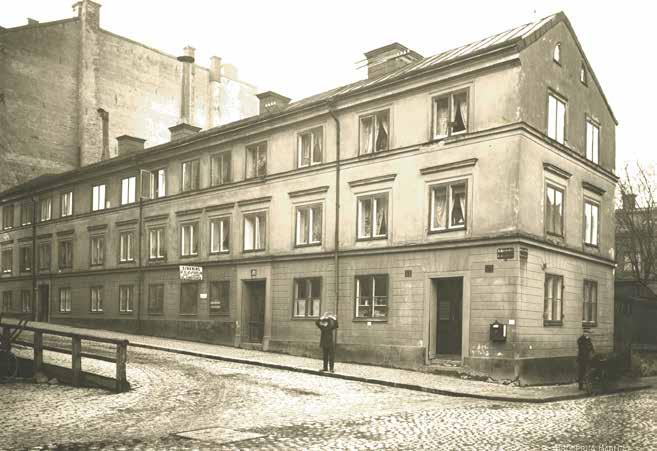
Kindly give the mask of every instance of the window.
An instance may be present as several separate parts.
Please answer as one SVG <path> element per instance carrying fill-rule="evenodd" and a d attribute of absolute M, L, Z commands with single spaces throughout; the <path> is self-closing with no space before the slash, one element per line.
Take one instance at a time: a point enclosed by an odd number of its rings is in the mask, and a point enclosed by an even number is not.
<path fill-rule="evenodd" d="M 38 244 L 38 265 L 40 271 L 49 271 L 51 266 L 51 242 L 43 242 Z"/>
<path fill-rule="evenodd" d="M 45 198 L 40 200 L 40 206 L 39 213 L 40 211 L 39 221 L 42 222 L 50 220 L 52 216 L 52 198 Z"/>
<path fill-rule="evenodd" d="M 298 317 L 302 318 L 307 317 L 319 317 L 321 313 L 321 278 L 302 278 L 294 280 L 294 309 L 293 313 L 294 317 Z"/>
<path fill-rule="evenodd" d="M 545 278 L 544 293 L 544 324 L 556 323 L 561 324 L 562 320 L 563 276 L 546 274 Z"/>
<path fill-rule="evenodd" d="M 599 206 L 591 201 L 585 200 L 584 205 L 584 220 L 585 224 L 584 229 L 584 243 L 593 246 L 598 246 L 599 234 Z"/>
<path fill-rule="evenodd" d="M 267 145 L 266 141 L 261 143 L 255 144 L 246 147 L 246 178 L 262 177 L 266 175 L 267 169 Z"/>
<path fill-rule="evenodd" d="M 580 69 L 580 82 L 587 86 L 588 83 L 588 76 L 585 64 L 583 62 Z"/>
<path fill-rule="evenodd" d="M 566 102 L 549 93 L 548 98 L 548 137 L 562 144 L 565 142 L 565 130 L 566 108 Z"/>
<path fill-rule="evenodd" d="M 21 312 L 24 313 L 29 313 L 32 311 L 31 302 L 31 291 L 29 290 L 22 290 L 21 293 Z"/>
<path fill-rule="evenodd" d="M 31 272 L 32 268 L 32 247 L 21 247 L 19 252 L 20 262 L 19 269 L 20 267 L 20 272 Z"/>
<path fill-rule="evenodd" d="M 356 276 L 356 318 L 371 319 L 386 319 L 388 314 L 388 275 L 366 275 L 366 276 Z"/>
<path fill-rule="evenodd" d="M 106 208 L 106 187 L 105 183 L 100 185 L 96 185 L 92 187 L 92 211 L 102 210 Z"/>
<path fill-rule="evenodd" d="M 3 230 L 5 230 L 12 229 L 14 225 L 14 206 L 12 205 L 7 205 L 3 206 Z"/>
<path fill-rule="evenodd" d="M 149 284 L 148 310 L 148 314 L 163 314 L 164 298 L 164 284 Z"/>
<path fill-rule="evenodd" d="M 34 205 L 32 201 L 24 201 L 21 206 L 21 225 L 28 225 L 32 224 L 34 212 Z"/>
<path fill-rule="evenodd" d="M 561 63 L 561 44 L 559 43 L 557 43 L 554 48 L 553 53 L 553 60 L 558 63 Z"/>
<path fill-rule="evenodd" d="M 64 241 L 59 241 L 59 268 L 61 269 L 72 268 L 73 252 L 73 242 L 69 240 Z"/>
<path fill-rule="evenodd" d="M 3 310 L 4 312 L 8 312 L 13 310 L 13 306 L 12 293 L 11 291 L 4 291 L 3 294 Z"/>
<path fill-rule="evenodd" d="M 149 259 L 153 260 L 165 258 L 165 241 L 164 228 L 158 228 L 154 229 L 149 229 Z"/>
<path fill-rule="evenodd" d="M 231 152 L 228 151 L 220 153 L 211 156 L 211 185 L 215 186 L 227 183 L 231 181 Z"/>
<path fill-rule="evenodd" d="M 586 118 L 586 158 L 594 163 L 598 164 L 599 160 L 599 126 L 593 122 L 590 118 Z"/>
<path fill-rule="evenodd" d="M 244 251 L 264 250 L 266 245 L 266 212 L 259 212 L 257 213 L 249 214 L 244 216 Z"/>
<path fill-rule="evenodd" d="M 388 150 L 389 146 L 389 110 L 382 111 L 360 117 L 360 154 L 367 154 L 375 152 Z"/>
<path fill-rule="evenodd" d="M 197 159 L 182 163 L 182 192 L 186 191 L 197 190 L 199 187 L 199 160 Z"/>
<path fill-rule="evenodd" d="M 64 288 L 59 288 L 59 311 L 63 313 L 66 312 L 71 312 L 71 289 L 68 287 Z"/>
<path fill-rule="evenodd" d="M 433 138 L 436 139 L 450 136 L 466 132 L 468 127 L 468 91 L 466 90 L 437 97 L 433 101 L 433 116 L 434 120 L 433 129 Z"/>
<path fill-rule="evenodd" d="M 318 204 L 316 205 L 297 207 L 296 212 L 296 245 L 299 246 L 320 244 L 322 239 L 322 206 Z"/>
<path fill-rule="evenodd" d="M 10 273 L 12 272 L 13 264 L 13 250 L 11 249 L 3 249 L 1 255 L 2 259 L 1 257 L 2 263 L 1 261 L 2 269 L 2 273 Z"/>
<path fill-rule="evenodd" d="M 105 242 L 103 234 L 96 236 L 92 236 L 90 240 L 90 264 L 93 266 L 102 265 L 104 264 Z"/>
<path fill-rule="evenodd" d="M 162 168 L 155 171 L 153 171 L 151 178 L 151 198 L 160 198 L 166 196 L 166 169 Z"/>
<path fill-rule="evenodd" d="M 298 135 L 298 167 L 304 167 L 316 164 L 320 164 L 322 162 L 323 146 L 323 127 L 318 127 L 311 130 L 303 132 Z"/>
<path fill-rule="evenodd" d="M 210 253 L 229 252 L 230 236 L 230 218 L 226 217 L 225 218 L 213 219 L 210 222 Z"/>
<path fill-rule="evenodd" d="M 596 282 L 588 280 L 584 280 L 583 287 L 584 292 L 583 295 L 583 305 L 582 322 L 593 324 L 597 323 L 597 297 L 598 291 Z"/>
<path fill-rule="evenodd" d="M 198 283 L 182 283 L 181 286 L 180 314 L 197 314 Z"/>
<path fill-rule="evenodd" d="M 545 227 L 546 233 L 558 236 L 563 236 L 563 190 L 562 190 L 551 185 L 547 185 L 546 190 L 546 206 Z"/>
<path fill-rule="evenodd" d="M 358 239 L 368 239 L 383 238 L 387 237 L 388 227 L 388 194 L 378 194 L 369 196 L 358 198 Z"/>
<path fill-rule="evenodd" d="M 125 205 L 127 204 L 134 203 L 136 198 L 136 176 L 133 176 L 122 179 L 121 186 L 121 205 Z"/>
<path fill-rule="evenodd" d="M 198 236 L 197 232 L 198 228 L 196 223 L 189 224 L 185 224 L 181 226 L 181 256 L 193 256 L 198 255 Z"/>
<path fill-rule="evenodd" d="M 209 313 L 211 314 L 230 315 L 229 289 L 229 281 L 218 281 L 210 283 L 210 294 Z"/>
<path fill-rule="evenodd" d="M 60 199 L 61 217 L 69 216 L 73 214 L 73 191 L 62 193 Z"/>
<path fill-rule="evenodd" d="M 131 285 L 123 286 L 119 286 L 119 313 L 129 313 L 133 311 L 133 286 Z"/>
<path fill-rule="evenodd" d="M 120 236 L 120 250 L 119 254 L 120 258 L 120 262 L 130 262 L 134 261 L 134 231 L 128 231 L 126 232 L 121 232 L 119 238 Z"/>
<path fill-rule="evenodd" d="M 91 287 L 90 300 L 90 308 L 91 312 L 103 312 L 103 303 L 102 286 L 95 286 Z"/>
<path fill-rule="evenodd" d="M 446 184 L 437 185 L 430 188 L 430 231 L 439 231 L 465 228 L 466 224 L 466 215 L 467 183 L 463 181 Z"/>

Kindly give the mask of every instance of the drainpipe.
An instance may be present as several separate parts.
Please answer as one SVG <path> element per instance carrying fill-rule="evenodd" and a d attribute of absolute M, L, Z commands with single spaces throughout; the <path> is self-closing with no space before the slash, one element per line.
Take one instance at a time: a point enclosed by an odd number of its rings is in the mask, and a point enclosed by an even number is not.
<path fill-rule="evenodd" d="M 141 318 L 142 310 L 143 282 L 144 280 L 142 258 L 142 247 L 143 249 L 142 240 L 143 208 L 143 197 L 141 191 L 142 182 L 141 179 L 141 171 L 140 174 L 140 185 L 139 208 L 138 233 L 138 293 L 137 316 L 137 322 L 136 333 L 141 335 Z"/>
<path fill-rule="evenodd" d="M 332 103 L 329 103 L 329 113 L 335 122 L 336 130 L 336 154 L 335 191 L 335 220 L 334 243 L 335 248 L 334 253 L 335 283 L 335 293 L 336 297 L 335 312 L 336 318 L 338 317 L 339 309 L 339 282 L 340 276 L 339 257 L 339 253 L 340 207 L 340 134 L 341 132 L 339 120 L 335 114 Z M 337 340 L 338 328 L 335 331 L 335 342 L 337 345 Z"/>
<path fill-rule="evenodd" d="M 31 196 L 32 208 L 32 257 L 31 267 L 32 277 L 32 284 L 31 315 L 32 321 L 36 321 L 36 310 L 37 304 L 36 300 L 38 295 L 37 290 L 37 276 L 36 272 L 37 268 L 36 258 L 37 252 L 36 248 L 37 240 L 36 210 L 36 194 L 33 192 Z M 22 210 L 21 215 L 22 217 Z"/>

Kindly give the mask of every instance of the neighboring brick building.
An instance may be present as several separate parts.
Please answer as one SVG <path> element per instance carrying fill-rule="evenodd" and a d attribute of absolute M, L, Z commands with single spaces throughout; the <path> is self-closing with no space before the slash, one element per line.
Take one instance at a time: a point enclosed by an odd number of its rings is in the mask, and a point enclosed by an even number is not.
<path fill-rule="evenodd" d="M 24 295 L 26 309 L 53 322 L 112 328 L 306 355 L 318 355 L 318 332 L 314 322 L 321 312 L 334 311 L 339 319 L 337 359 L 413 368 L 450 356 L 496 377 L 519 378 L 522 383 L 570 380 L 574 373 L 577 337 L 586 329 L 592 335 L 597 350 L 611 349 L 613 320 L 615 118 L 566 17 L 561 13 L 426 59 L 396 43 L 367 53 L 371 69 L 369 78 L 296 102 L 271 92 L 260 94 L 261 115 L 198 133 L 184 125 L 174 128 L 172 142 L 140 151 L 140 142 L 126 137 L 120 142 L 119 157 L 47 180 L 28 183 L 0 194 L 5 229 L 0 244 L 4 258 L 0 292 L 9 293 L 7 307 L 18 313 Z M 42 221 L 33 227 L 21 221 L 23 202 L 34 194 Z M 507 331 L 505 341 L 492 341 L 490 326 L 496 322 Z M 202 282 L 188 279 L 201 267 Z M 141 180 L 146 201 L 139 202 Z"/>
<path fill-rule="evenodd" d="M 202 128 L 208 128 L 258 114 L 258 105 L 254 87 L 237 79 L 235 67 L 221 64 L 221 58 L 212 56 L 209 69 L 193 64 L 179 62 L 175 57 L 99 28 L 100 5 L 88 0 L 74 4 L 78 17 L 41 24 L 30 19 L 28 25 L 0 30 L 0 153 L 2 160 L 0 167 L 0 191 L 40 175 L 67 171 L 116 155 L 116 136 L 129 135 L 144 138 L 149 146 L 160 144 L 168 140 L 168 127 L 176 124 L 180 117 L 181 103 L 181 74 L 183 66 L 191 73 L 187 93 L 190 110 L 189 123 Z M 193 48 L 187 48 L 186 54 L 193 55 Z"/>

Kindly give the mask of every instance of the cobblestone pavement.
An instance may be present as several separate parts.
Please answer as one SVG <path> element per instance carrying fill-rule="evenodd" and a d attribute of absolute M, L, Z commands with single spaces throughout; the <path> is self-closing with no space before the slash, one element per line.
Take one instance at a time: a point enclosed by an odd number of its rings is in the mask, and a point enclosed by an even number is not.
<path fill-rule="evenodd" d="M 121 394 L 110 394 L 102 390 L 21 383 L 0 385 L 0 449 L 95 449 L 114 450 L 137 449 L 277 449 L 285 450 L 386 449 L 414 450 L 437 449 L 502 449 L 506 450 L 573 449 L 657 449 L 657 389 L 546 404 L 515 403 L 448 397 L 292 372 L 218 361 L 132 347 L 129 357 L 128 377 L 134 390 Z M 204 430 L 196 433 L 200 440 L 177 437 L 174 433 L 217 427 L 260 434 L 257 438 L 230 443 L 206 440 Z M 112 372 L 112 364 L 94 363 L 85 359 L 82 367 L 99 372 Z M 46 362 L 66 364 L 68 357 L 46 352 Z"/>

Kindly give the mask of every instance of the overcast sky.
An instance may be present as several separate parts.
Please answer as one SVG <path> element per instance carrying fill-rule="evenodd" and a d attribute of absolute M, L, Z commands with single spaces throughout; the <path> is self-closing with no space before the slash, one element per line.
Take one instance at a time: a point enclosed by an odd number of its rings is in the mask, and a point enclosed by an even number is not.
<path fill-rule="evenodd" d="M 257 86 L 260 91 L 273 90 L 296 100 L 365 77 L 364 69 L 356 70 L 364 52 L 397 41 L 425 56 L 429 56 L 549 15 L 563 10 L 569 18 L 620 124 L 617 129 L 617 172 L 626 162 L 639 159 L 655 163 L 657 146 L 645 137 L 653 128 L 651 111 L 657 100 L 654 87 L 656 51 L 653 31 L 656 8 L 647 1 L 600 2 L 543 0 L 483 1 L 377 1 L 335 0 L 323 2 L 270 0 L 259 2 L 248 0 L 223 1 L 199 0 L 100 0 L 102 28 L 176 55 L 187 45 L 195 46 L 197 63 L 208 67 L 211 54 L 237 66 L 240 78 Z M 0 24 L 5 27 L 25 25 L 27 16 L 43 22 L 72 17 L 72 0 L 2 0 Z"/>

